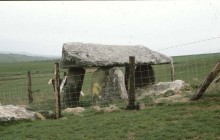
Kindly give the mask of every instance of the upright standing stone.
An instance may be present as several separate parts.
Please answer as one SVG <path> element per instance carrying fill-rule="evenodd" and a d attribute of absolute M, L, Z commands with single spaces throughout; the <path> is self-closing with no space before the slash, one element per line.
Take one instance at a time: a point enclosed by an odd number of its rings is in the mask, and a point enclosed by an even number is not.
<path fill-rule="evenodd" d="M 101 97 L 101 93 L 103 88 L 105 84 L 105 78 L 107 77 L 108 73 L 108 71 L 113 67 L 100 67 L 102 68 L 98 68 L 93 74 L 92 79 L 92 90 L 91 88 L 93 100 L 93 104 L 96 104 Z"/>
<path fill-rule="evenodd" d="M 128 99 L 127 91 L 125 86 L 124 75 L 122 71 L 118 68 L 117 69 L 116 67 L 109 70 L 106 76 L 105 84 L 101 93 L 101 98 L 102 100 L 110 102 L 119 99 L 124 99 L 124 100 Z"/>
<path fill-rule="evenodd" d="M 79 105 L 79 101 L 81 89 L 82 89 L 83 81 L 85 73 L 85 69 L 81 68 L 70 68 L 69 70 L 68 68 L 68 73 L 67 84 L 65 88 L 64 98 L 64 102 L 67 107 L 75 107 Z"/>
<path fill-rule="evenodd" d="M 118 99 L 122 99 L 127 100 L 128 98 L 127 91 L 125 86 L 124 75 L 122 71 L 118 68 L 113 68 L 110 67 L 106 68 L 99 68 L 93 75 L 93 80 L 92 88 L 93 96 L 95 96 L 94 101 L 96 102 L 99 96 L 100 98 L 100 100 L 106 102 L 110 102 L 114 101 Z"/>
<path fill-rule="evenodd" d="M 124 75 L 122 71 L 118 68 L 106 67 L 102 67 L 93 73 L 92 86 L 93 102 L 96 103 L 99 101 L 111 102 L 112 101 L 119 99 L 128 99 L 127 91 L 125 86 Z"/>

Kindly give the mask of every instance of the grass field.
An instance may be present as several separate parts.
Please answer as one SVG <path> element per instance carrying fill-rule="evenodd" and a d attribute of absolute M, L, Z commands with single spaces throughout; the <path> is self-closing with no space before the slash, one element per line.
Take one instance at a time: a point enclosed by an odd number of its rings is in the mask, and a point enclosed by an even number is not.
<path fill-rule="evenodd" d="M 219 127 L 220 119 L 220 86 L 219 84 L 214 87 L 210 88 L 200 101 L 196 102 L 178 103 L 150 104 L 146 106 L 146 109 L 139 111 L 130 111 L 122 110 L 118 112 L 108 113 L 97 113 L 86 107 L 86 111 L 82 114 L 83 116 L 64 114 L 63 118 L 57 120 L 35 121 L 25 121 L 1 123 L 0 126 L 0 138 L 3 139 L 220 139 Z M 27 104 L 27 78 L 26 74 L 29 69 L 32 73 L 34 97 L 35 100 L 32 109 L 39 110 L 37 109 L 53 110 L 53 101 L 54 99 L 53 90 L 51 86 L 47 84 L 48 80 L 53 77 L 53 69 L 55 61 L 45 61 L 41 62 L 33 62 L 5 63 L 0 65 L 0 102 L 3 104 Z M 175 79 L 181 79 L 191 84 L 195 90 L 201 82 L 208 74 L 220 58 L 220 54 L 206 54 L 204 55 L 198 55 L 173 57 L 175 68 Z M 170 81 L 170 69 L 169 65 L 157 65 L 154 66 L 156 78 L 156 82 L 165 81 Z M 90 83 L 92 74 L 88 72 L 86 75 L 83 90 L 90 92 Z M 84 98 L 84 101 L 90 101 L 90 98 Z"/>
<path fill-rule="evenodd" d="M 212 54 L 207 54 L 197 55 L 181 56 L 177 56 L 173 57 L 174 64 L 175 70 L 175 79 L 180 79 L 192 84 L 195 82 L 195 79 L 199 80 L 197 81 L 202 81 L 208 74 L 212 69 L 216 63 L 220 60 L 220 55 L 219 53 L 216 53 Z M 168 65 L 158 65 L 160 66 L 155 66 L 156 76 L 157 82 L 162 81 L 170 81 L 170 66 Z"/>
<path fill-rule="evenodd" d="M 15 54 L 9 53 L 11 54 L 6 54 L 0 53 L 0 63 L 10 63 L 23 62 L 27 62 L 40 61 L 51 60 L 51 58 L 42 57 L 36 56 L 30 56 L 19 54 Z"/>
<path fill-rule="evenodd" d="M 123 139 L 127 140 L 142 139 L 199 139 L 197 140 L 206 139 L 220 139 L 220 132 L 219 134 L 220 126 L 220 93 L 213 93 L 211 94 L 207 94 L 205 98 L 197 102 L 185 103 L 180 103 L 152 106 L 140 111 L 130 111 L 122 110 L 118 112 L 106 113 L 96 113 L 90 110 L 88 110 L 81 114 L 84 116 L 73 115 L 69 114 L 58 120 L 34 121 L 26 121 L 2 123 L 0 125 L 0 137 L 5 140 L 16 139 L 58 139 L 62 140 L 71 139 L 81 140 L 86 139 L 90 140 L 103 139 Z"/>
<path fill-rule="evenodd" d="M 28 104 L 27 91 L 27 71 L 31 71 L 32 75 L 33 95 L 34 96 L 36 105 L 40 105 L 39 108 L 43 106 L 45 107 L 50 106 L 50 110 L 51 109 L 51 105 L 49 101 L 54 99 L 52 87 L 46 83 L 50 80 L 49 79 L 53 78 L 53 71 L 54 63 L 57 61 L 37 61 L 35 62 L 31 62 L 9 63 L 2 63 L 0 66 L 0 91 L 1 89 L 0 97 L 0 102 L 3 104 L 17 104 L 21 105 Z"/>

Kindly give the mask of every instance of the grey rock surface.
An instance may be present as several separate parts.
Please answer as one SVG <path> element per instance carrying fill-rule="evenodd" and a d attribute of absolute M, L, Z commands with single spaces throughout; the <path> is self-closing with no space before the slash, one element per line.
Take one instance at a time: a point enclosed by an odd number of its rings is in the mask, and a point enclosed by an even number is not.
<path fill-rule="evenodd" d="M 41 114 L 47 119 L 51 119 L 55 118 L 55 115 L 53 111 L 40 110 L 37 112 Z"/>
<path fill-rule="evenodd" d="M 120 69 L 115 67 L 113 68 L 102 68 L 102 67 L 93 73 L 92 86 L 93 102 L 95 103 L 99 100 L 107 102 L 116 101 L 114 100 L 120 99 L 127 100 L 128 98 L 127 91 L 125 85 L 124 77 L 123 73 Z"/>
<path fill-rule="evenodd" d="M 105 85 L 105 80 L 107 76 L 110 69 L 112 69 L 112 67 L 101 67 L 99 68 L 95 71 L 93 72 L 92 79 L 92 83 L 91 88 L 93 100 L 93 104 L 96 104 L 100 101 L 101 97 L 101 93 L 103 89 L 103 88 Z"/>
<path fill-rule="evenodd" d="M 122 71 L 118 68 L 114 67 L 115 68 L 110 69 L 107 75 L 106 76 L 105 80 L 105 84 L 101 92 L 101 99 L 105 101 L 113 101 L 118 99 L 122 99 L 127 100 L 128 98 L 127 91 L 125 85 L 124 76 Z"/>
<path fill-rule="evenodd" d="M 163 97 L 167 97 L 172 96 L 177 94 L 181 94 L 181 91 L 187 91 L 191 92 L 191 88 L 190 85 L 181 80 L 176 80 L 172 82 L 160 82 L 154 85 L 150 85 L 142 88 L 137 89 L 136 92 L 138 96 L 137 98 L 140 99 L 144 98 L 146 96 L 153 95 L 159 97 L 159 96 Z"/>
<path fill-rule="evenodd" d="M 123 66 L 128 64 L 129 56 L 135 56 L 136 62 L 136 64 L 157 64 L 170 63 L 172 59 L 160 53 L 151 50 L 144 46 L 140 45 L 133 46 L 129 45 L 109 45 L 93 44 L 89 43 L 71 42 L 69 43 L 64 43 L 63 45 L 63 49 L 62 53 L 61 64 L 60 62 L 62 68 L 75 67 L 89 67 L 110 66 Z"/>
<path fill-rule="evenodd" d="M 85 109 L 81 107 L 77 107 L 73 108 L 67 108 L 62 111 L 65 113 L 81 113 L 85 111 Z"/>
<path fill-rule="evenodd" d="M 35 112 L 34 112 L 27 110 L 23 107 L 11 105 L 3 105 L 5 106 L 0 106 L 0 122 L 2 121 L 6 121 L 21 120 L 31 120 L 35 119 Z"/>

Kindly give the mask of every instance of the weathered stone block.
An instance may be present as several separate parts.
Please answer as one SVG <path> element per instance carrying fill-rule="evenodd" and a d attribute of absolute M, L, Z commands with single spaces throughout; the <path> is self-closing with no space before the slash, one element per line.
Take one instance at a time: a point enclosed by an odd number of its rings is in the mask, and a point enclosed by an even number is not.
<path fill-rule="evenodd" d="M 101 98 L 101 93 L 105 84 L 105 81 L 108 74 L 108 71 L 113 67 L 100 67 L 102 68 L 98 68 L 94 73 L 93 71 L 92 82 L 92 90 L 91 88 L 93 99 L 93 103 L 96 104 Z"/>
<path fill-rule="evenodd" d="M 11 105 L 6 105 L 4 106 L 0 106 L 0 124 L 3 121 L 10 121 L 25 120 L 34 120 L 35 118 L 35 114 L 37 113 L 27 110 L 23 107 Z"/>
<path fill-rule="evenodd" d="M 119 68 L 113 68 L 109 67 L 105 68 L 101 67 L 93 74 L 92 87 L 92 91 L 94 98 L 94 102 L 96 102 L 99 97 L 101 101 L 107 102 L 111 102 L 118 99 L 124 99 L 124 100 L 128 99 L 127 91 L 125 85 L 124 76 L 122 72 Z"/>

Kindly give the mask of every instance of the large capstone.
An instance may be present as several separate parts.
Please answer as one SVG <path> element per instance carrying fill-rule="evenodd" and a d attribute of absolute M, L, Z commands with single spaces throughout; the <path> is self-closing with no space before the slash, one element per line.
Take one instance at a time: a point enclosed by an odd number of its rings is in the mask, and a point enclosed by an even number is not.
<path fill-rule="evenodd" d="M 101 100 L 103 102 L 112 102 L 116 100 L 121 99 L 127 100 L 128 98 L 127 91 L 125 85 L 124 76 L 122 71 L 118 68 L 104 67 L 106 68 L 100 68 L 96 71 L 95 71 L 93 75 L 92 86 L 92 92 L 94 97 L 94 101 L 96 104 L 97 100 Z"/>
<path fill-rule="evenodd" d="M 81 89 L 82 89 L 83 81 L 85 73 L 85 69 L 81 68 L 71 68 L 67 70 L 69 71 L 68 72 L 67 85 L 65 86 L 64 93 L 64 103 L 66 106 L 67 107 L 74 107 L 79 106 L 79 101 Z"/>
<path fill-rule="evenodd" d="M 72 42 L 74 43 L 65 43 L 63 46 L 62 56 L 61 61 L 61 67 L 65 68 L 76 67 L 104 67 L 109 66 L 113 67 L 120 66 L 127 66 L 128 62 L 129 56 L 134 56 L 136 61 L 136 65 L 145 64 L 162 64 L 169 63 L 173 60 L 171 58 L 166 56 L 162 54 L 151 50 L 144 46 L 140 45 L 133 46 L 129 45 L 105 45 L 86 43 Z"/>

